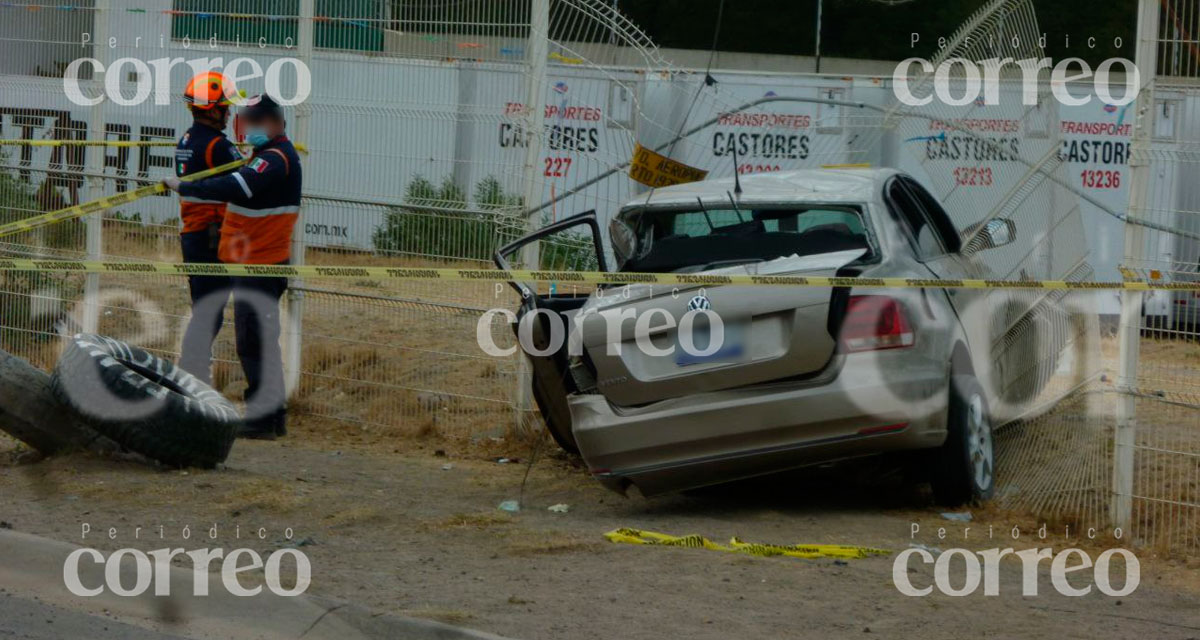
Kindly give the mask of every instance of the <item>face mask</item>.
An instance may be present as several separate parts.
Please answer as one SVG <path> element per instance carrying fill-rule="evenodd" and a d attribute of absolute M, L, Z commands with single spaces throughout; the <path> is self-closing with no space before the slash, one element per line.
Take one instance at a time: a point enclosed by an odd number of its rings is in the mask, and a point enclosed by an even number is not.
<path fill-rule="evenodd" d="M 270 140 L 270 138 L 262 128 L 256 127 L 254 128 L 248 128 L 246 134 L 246 141 L 256 148 L 266 145 Z"/>

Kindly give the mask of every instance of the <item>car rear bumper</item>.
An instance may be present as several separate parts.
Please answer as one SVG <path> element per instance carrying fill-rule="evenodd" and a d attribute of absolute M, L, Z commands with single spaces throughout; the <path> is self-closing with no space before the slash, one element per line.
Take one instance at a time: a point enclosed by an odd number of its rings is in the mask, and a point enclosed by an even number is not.
<path fill-rule="evenodd" d="M 896 450 L 936 447 L 944 441 L 948 385 L 947 362 L 927 359 L 908 349 L 837 356 L 823 377 L 806 381 L 778 382 L 677 398 L 635 408 L 614 407 L 601 394 L 576 395 L 569 398 L 574 433 L 582 454 L 594 476 L 612 489 L 621 490 L 631 482 L 645 495 L 678 490 L 774 472 L 806 464 Z"/>

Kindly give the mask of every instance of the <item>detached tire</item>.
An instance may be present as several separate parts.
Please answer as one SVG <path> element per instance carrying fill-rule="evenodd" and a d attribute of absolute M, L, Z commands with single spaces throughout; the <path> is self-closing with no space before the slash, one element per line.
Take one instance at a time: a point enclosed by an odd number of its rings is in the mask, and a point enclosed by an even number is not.
<path fill-rule="evenodd" d="M 932 480 L 933 493 L 939 503 L 950 506 L 988 500 L 993 496 L 995 487 L 994 444 L 988 407 L 982 388 L 973 376 L 956 375 L 951 378 L 946 442 L 936 451 Z"/>
<path fill-rule="evenodd" d="M 51 375 L 50 385 L 53 395 L 83 422 L 128 449 L 170 466 L 211 468 L 227 459 L 242 420 L 233 404 L 206 384 L 170 362 L 124 342 L 92 334 L 77 334 L 70 342 Z"/>

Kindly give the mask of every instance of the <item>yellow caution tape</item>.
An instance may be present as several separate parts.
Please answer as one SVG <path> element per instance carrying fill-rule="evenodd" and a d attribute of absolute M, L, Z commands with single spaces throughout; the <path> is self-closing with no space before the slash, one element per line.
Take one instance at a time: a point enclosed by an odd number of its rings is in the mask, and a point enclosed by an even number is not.
<path fill-rule="evenodd" d="M 0 226 L 0 238 L 79 217 L 106 210 L 122 204 L 130 203 L 145 197 L 164 192 L 167 188 L 159 182 L 129 191 L 6 224 Z M 235 169 L 246 163 L 247 159 L 242 159 L 203 171 L 188 175 L 180 180 L 187 182 L 198 180 Z"/>
<path fill-rule="evenodd" d="M 889 555 L 892 551 L 876 548 L 844 545 L 814 544 L 781 545 L 744 542 L 734 536 L 728 545 L 721 545 L 699 535 L 675 536 L 656 532 L 627 528 L 621 528 L 604 534 L 605 538 L 614 543 L 697 548 L 767 557 L 774 556 L 782 556 L 802 558 L 818 558 L 827 557 L 853 559 L 859 559 L 872 556 Z"/>
<path fill-rule="evenodd" d="M 548 56 L 548 58 L 567 64 L 578 65 L 576 64 L 581 64 L 585 61 L 581 58 L 576 58 L 568 57 L 556 52 L 551 52 Z"/>
<path fill-rule="evenodd" d="M 132 141 L 110 140 L 51 140 L 9 139 L 0 141 L 0 146 L 60 147 L 100 146 L 120 148 L 125 147 L 140 147 L 177 146 L 174 141 Z"/>
<path fill-rule="evenodd" d="M 1017 280 L 868 278 L 805 276 L 675 274 L 665 273 L 554 271 L 401 267 L 320 266 L 216 264 L 122 261 L 87 261 L 23 259 L 0 259 L 0 271 L 24 271 L 102 273 L 133 273 L 175 275 L 211 275 L 269 277 L 333 278 L 375 280 L 404 280 L 554 283 L 560 287 L 575 285 L 600 285 L 654 284 L 693 287 L 733 285 L 770 286 L 789 286 L 813 288 L 899 289 L 904 288 L 1085 290 L 1149 290 L 1200 291 L 1200 282 L 1161 282 L 1129 281 L 1086 282 Z"/>
<path fill-rule="evenodd" d="M 871 163 L 844 163 L 842 164 L 822 164 L 820 168 L 827 169 L 866 169 L 871 168 Z"/>
<path fill-rule="evenodd" d="M 99 146 L 119 148 L 148 147 L 174 147 L 178 144 L 174 141 L 139 141 L 117 140 L 49 140 L 17 139 L 0 140 L 0 146 L 62 147 L 76 147 Z M 309 149 L 303 144 L 298 143 L 293 145 L 300 153 L 307 153 Z M 250 147 L 249 142 L 234 143 L 241 147 Z"/>

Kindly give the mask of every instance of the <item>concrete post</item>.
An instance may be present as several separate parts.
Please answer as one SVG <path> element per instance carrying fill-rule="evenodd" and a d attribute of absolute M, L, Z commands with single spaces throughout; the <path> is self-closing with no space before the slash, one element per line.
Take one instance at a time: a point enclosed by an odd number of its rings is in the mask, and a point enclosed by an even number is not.
<path fill-rule="evenodd" d="M 107 44 L 110 31 L 109 22 L 112 18 L 110 0 L 95 0 L 93 33 L 94 37 L 93 57 L 106 67 L 111 61 L 111 51 Z M 84 332 L 95 333 L 99 328 L 99 309 L 100 273 L 85 274 L 83 305 L 81 323 Z M 85 147 L 86 160 L 85 164 L 88 174 L 85 201 L 92 201 L 104 197 L 104 180 L 100 177 L 104 170 L 105 147 Z M 98 211 L 85 217 L 85 251 L 88 260 L 99 260 L 103 258 L 103 211 Z M 88 122 L 87 139 L 99 140 L 104 137 L 104 100 L 90 107 Z M 97 74 L 93 82 L 97 91 L 103 92 L 103 75 Z"/>
<path fill-rule="evenodd" d="M 1119 346 L 1117 422 L 1114 447 L 1112 516 L 1114 525 L 1128 533 L 1132 522 L 1132 511 L 1136 433 L 1136 398 L 1132 394 L 1137 386 L 1143 292 L 1124 290 L 1122 294 L 1118 334 Z M 1130 160 L 1130 201 L 1127 215 L 1133 217 L 1144 215 L 1147 208 L 1148 186 L 1150 176 L 1149 155 L 1155 115 L 1154 98 L 1159 10 L 1159 0 L 1139 0 L 1137 47 L 1135 60 L 1140 76 L 1141 89 L 1136 105 L 1136 117 Z M 1144 227 L 1126 222 L 1124 230 L 1126 260 L 1145 257 Z"/>
<path fill-rule="evenodd" d="M 284 331 L 284 346 L 285 386 L 289 397 L 298 391 L 302 368 L 302 341 L 304 306 L 304 292 L 297 289 L 303 286 L 303 279 L 293 278 L 286 297 L 287 313 L 287 326 Z M 314 31 L 315 0 L 300 0 L 296 50 L 297 58 L 311 69 L 315 46 Z M 308 144 L 311 139 L 310 133 L 311 113 L 308 104 L 302 103 L 295 107 L 291 137 L 299 143 Z M 291 264 L 304 265 L 306 256 L 304 210 L 302 205 L 292 238 L 291 249 Z"/>
<path fill-rule="evenodd" d="M 526 134 L 529 138 L 524 161 L 524 205 L 530 207 L 542 200 L 541 164 L 545 105 L 545 90 L 547 78 L 549 15 L 549 0 L 533 0 L 528 48 L 526 91 Z M 532 243 L 525 248 L 522 257 L 526 267 L 537 268 L 538 243 Z M 535 231 L 541 224 L 541 211 L 531 211 L 526 221 L 526 231 Z"/>
<path fill-rule="evenodd" d="M 527 142 L 524 164 L 524 205 L 529 208 L 542 201 L 541 160 L 544 135 L 545 89 L 546 85 L 549 36 L 549 0 L 532 0 L 530 26 L 527 49 L 527 67 L 525 107 L 527 112 L 525 122 Z M 523 352 L 520 356 L 516 393 L 517 429 L 522 430 L 528 425 L 526 418 L 534 408 L 531 389 L 532 379 L 532 368 L 527 356 Z M 539 265 L 539 247 L 537 242 L 528 245 L 523 249 L 521 259 L 526 268 L 536 269 Z M 525 223 L 525 230 L 531 232 L 541 225 L 541 211 L 530 211 Z"/>

